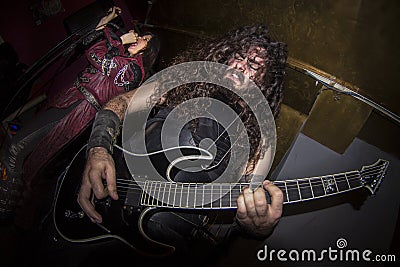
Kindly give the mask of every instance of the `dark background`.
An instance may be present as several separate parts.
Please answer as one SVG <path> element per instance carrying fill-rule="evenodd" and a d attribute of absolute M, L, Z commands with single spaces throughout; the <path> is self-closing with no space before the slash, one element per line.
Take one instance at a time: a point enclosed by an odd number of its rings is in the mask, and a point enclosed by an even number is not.
<path fill-rule="evenodd" d="M 398 82 L 400 71 L 399 55 L 400 39 L 397 26 L 400 21 L 400 2 L 391 0 L 375 1 L 357 0 L 347 1 L 343 0 L 307 1 L 283 0 L 225 0 L 221 1 L 207 0 L 190 1 L 184 0 L 152 0 L 152 8 L 147 18 L 147 22 L 154 26 L 143 29 L 156 33 L 161 39 L 161 48 L 158 68 L 166 67 L 174 55 L 192 43 L 208 37 L 223 33 L 237 26 L 263 22 L 269 27 L 272 35 L 288 44 L 289 56 L 307 63 L 357 87 L 360 93 L 396 113 L 400 114 Z M 355 138 L 362 140 L 398 158 L 400 157 L 399 125 L 368 106 L 353 98 L 326 90 L 314 80 L 289 68 L 285 84 L 285 96 L 281 114 L 277 121 L 278 144 L 273 169 L 279 164 L 300 132 L 310 137 L 340 155 L 344 153 Z M 13 82 L 23 70 L 28 68 L 55 46 L 69 36 L 64 26 L 64 20 L 89 4 L 94 2 L 89 0 L 61 0 L 62 10 L 56 14 L 41 18 L 39 25 L 30 8 L 37 1 L 22 0 L 1 2 L 0 36 L 14 51 L 21 65 L 8 67 L 18 69 L 12 74 L 5 75 Z M 68 86 L 85 63 L 84 57 L 78 56 L 65 68 L 59 67 L 65 65 L 65 59 L 58 60 L 35 80 L 28 97 L 34 97 L 43 93 L 50 94 L 59 87 Z M 134 22 L 144 22 L 149 5 L 148 1 L 140 0 L 114 0 L 115 4 L 123 9 L 123 17 L 126 29 L 130 29 Z M 1 87 L 2 106 L 15 92 L 16 88 Z M 400 240 L 398 232 L 393 236 L 393 241 Z M 394 249 L 398 249 L 398 243 L 393 242 Z"/>

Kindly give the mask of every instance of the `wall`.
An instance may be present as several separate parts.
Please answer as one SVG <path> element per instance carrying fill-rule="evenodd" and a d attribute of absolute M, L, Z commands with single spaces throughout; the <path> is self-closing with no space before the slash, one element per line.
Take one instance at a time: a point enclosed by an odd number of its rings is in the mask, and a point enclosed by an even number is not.
<path fill-rule="evenodd" d="M 29 66 L 45 54 L 52 48 L 67 37 L 63 24 L 63 20 L 70 15 L 87 5 L 94 2 L 94 0 L 61 0 L 64 11 L 59 13 L 44 20 L 42 24 L 37 26 L 29 9 L 32 0 L 19 0 L 17 1 L 4 1 L 0 4 L 2 12 L 2 16 L 0 16 L 0 34 L 4 40 L 12 44 L 18 54 L 21 61 Z M 115 4 L 122 7 L 125 12 L 123 14 L 126 22 L 131 22 L 130 16 L 124 0 L 114 0 Z"/>
<path fill-rule="evenodd" d="M 154 2 L 149 22 L 158 25 L 171 27 L 210 36 L 222 33 L 237 26 L 258 23 L 264 23 L 270 28 L 272 35 L 288 44 L 290 56 L 308 63 L 336 76 L 341 79 L 356 85 L 367 95 L 385 104 L 394 111 L 400 114 L 400 108 L 395 100 L 399 98 L 395 77 L 400 71 L 400 66 L 397 62 L 400 53 L 396 47 L 400 47 L 400 40 L 396 27 L 400 19 L 400 5 L 397 1 L 327 0 L 322 1 L 268 0 L 225 0 L 221 1 L 205 0 L 190 1 L 180 0 L 159 0 Z M 301 87 L 292 85 L 286 101 L 299 110 L 309 110 L 309 103 L 313 101 L 313 85 L 306 80 Z M 138 0 L 129 2 L 130 7 L 134 8 L 136 2 L 144 2 Z M 308 108 L 299 107 L 299 101 L 304 103 Z M 173 34 L 171 38 L 177 38 Z M 178 44 L 181 40 L 177 39 Z"/>
<path fill-rule="evenodd" d="M 360 88 L 361 93 L 394 112 L 400 115 L 400 107 L 398 103 L 400 92 L 397 87 L 397 77 L 400 72 L 399 56 L 400 38 L 397 27 L 400 21 L 400 5 L 399 1 L 329 0 L 224 0 L 219 1 L 209 0 L 188 1 L 184 0 L 153 0 L 153 6 L 149 18 L 149 23 L 157 26 L 163 39 L 161 48 L 166 61 L 186 46 L 198 41 L 196 35 L 211 36 L 223 33 L 237 26 L 259 23 L 268 25 L 272 35 L 288 44 L 289 56 L 312 65 Z M 400 131 L 399 125 L 393 124 L 374 112 L 370 117 L 360 117 L 359 127 L 349 134 L 348 140 L 354 138 L 367 118 L 366 126 L 362 128 L 360 134 L 364 140 L 374 143 L 379 142 L 379 146 L 400 156 L 400 141 L 396 136 Z M 315 85 L 315 81 L 293 71 L 288 71 L 286 82 L 284 103 L 304 114 L 309 115 L 321 88 Z M 338 140 L 346 130 L 337 126 L 346 124 L 347 117 L 337 116 L 340 122 L 331 117 L 318 119 L 319 128 L 329 125 L 337 132 L 333 135 Z M 127 3 L 132 11 L 136 5 L 143 7 L 143 0 L 138 0 Z M 336 94 L 333 102 L 341 99 Z M 353 108 L 350 100 L 348 107 Z"/>

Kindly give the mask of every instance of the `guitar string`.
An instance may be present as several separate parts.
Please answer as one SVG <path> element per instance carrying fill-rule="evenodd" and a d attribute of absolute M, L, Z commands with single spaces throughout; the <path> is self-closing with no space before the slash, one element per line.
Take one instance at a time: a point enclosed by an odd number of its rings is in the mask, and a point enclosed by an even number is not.
<path fill-rule="evenodd" d="M 286 188 L 297 191 L 300 187 L 300 189 L 310 188 L 308 185 L 310 183 L 314 186 L 322 186 L 323 182 L 323 181 L 320 179 L 328 176 L 321 176 L 323 177 L 318 177 L 304 178 L 291 180 L 281 181 L 274 181 L 274 185 L 275 183 L 278 187 L 280 186 L 284 188 Z M 351 181 L 360 179 L 360 175 L 357 173 L 353 173 L 355 174 L 349 174 L 346 180 L 346 176 L 336 178 L 332 177 L 336 180 L 336 183 Z M 131 188 L 132 185 L 134 186 L 134 184 L 129 183 L 133 183 L 132 180 L 125 179 L 123 180 L 127 182 L 121 182 L 119 178 L 118 182 L 120 185 L 119 187 L 123 189 L 127 189 Z M 308 184 L 304 186 L 300 183 L 306 183 Z M 299 186 L 297 182 L 297 181 L 300 181 Z M 124 187 L 124 185 L 128 185 L 128 187 Z M 286 181 L 286 186 L 284 185 L 285 183 Z M 200 182 L 199 184 L 195 184 L 197 185 L 201 184 Z M 164 182 L 159 182 L 162 183 L 166 183 Z M 208 190 L 212 190 L 210 189 L 205 189 Z"/>
<path fill-rule="evenodd" d="M 286 183 L 286 185 L 288 181 L 295 182 L 294 188 L 288 187 L 283 185 L 282 191 L 286 191 L 287 195 L 287 200 L 284 199 L 284 203 L 296 201 L 310 200 L 316 198 L 316 197 L 327 196 L 334 193 L 341 193 L 341 191 L 345 191 L 354 189 L 359 188 L 359 186 L 352 188 L 350 187 L 344 190 L 340 190 L 337 184 L 335 190 L 327 193 L 325 189 L 318 192 L 314 190 L 309 192 L 313 192 L 310 197 L 304 196 L 304 192 L 300 191 L 298 186 L 296 186 L 298 181 L 302 180 L 303 181 L 310 180 L 306 183 L 309 183 L 311 179 L 317 179 L 318 186 L 322 186 L 322 181 L 320 178 L 326 177 L 330 177 L 329 175 L 325 175 L 320 177 L 303 178 L 290 180 L 286 181 Z M 229 194 L 225 194 L 222 198 L 219 198 L 213 201 L 213 195 L 219 195 L 207 190 L 202 190 L 205 192 L 199 192 L 205 194 L 206 198 L 209 196 L 210 203 L 219 202 L 219 207 L 223 204 L 225 200 L 225 204 L 229 204 L 229 207 L 235 207 L 232 204 L 232 197 L 236 202 L 236 199 L 240 194 L 242 192 L 242 188 L 237 188 L 237 184 L 227 185 L 221 184 L 221 186 L 228 186 L 231 190 Z M 182 186 L 180 188 L 176 186 L 171 190 L 174 190 L 174 195 L 178 194 L 178 201 L 186 201 L 186 205 L 183 207 L 189 207 L 198 205 L 197 202 L 192 204 L 190 201 L 189 196 L 196 188 L 190 187 L 192 185 L 198 185 L 195 183 L 185 183 L 180 185 Z M 347 184 L 347 181 L 356 180 L 360 180 L 361 172 L 365 175 L 376 174 L 376 169 L 380 169 L 380 172 L 382 172 L 382 168 L 386 166 L 377 166 L 372 168 L 368 171 L 354 171 L 338 174 L 339 178 L 335 177 L 334 178 L 335 174 L 330 176 L 335 179 L 337 183 L 340 180 L 344 180 Z M 152 197 L 147 200 L 149 205 L 157 205 L 159 203 L 163 204 L 164 196 L 166 194 L 170 195 L 171 191 L 165 191 L 166 187 L 165 185 L 163 195 L 163 200 L 161 201 L 156 198 Z M 159 195 L 161 190 L 161 185 L 166 182 L 160 182 L 160 187 L 150 185 L 150 193 L 152 190 L 155 194 L 157 190 Z M 129 192 L 128 191 L 124 192 L 120 192 L 120 196 L 125 195 Z M 276 181 L 273 183 L 278 183 L 284 184 L 285 181 Z M 229 203 L 226 203 L 227 201 L 226 196 L 229 195 L 230 199 Z M 249 185 L 249 183 L 240 183 L 241 186 Z M 306 188 L 313 190 L 308 185 L 305 187 L 301 187 L 299 188 Z M 296 190 L 296 195 L 290 194 L 290 193 Z M 175 203 L 168 206 L 171 207 L 175 207 Z M 348 174 L 348 178 L 347 180 L 345 174 Z M 279 184 L 275 184 L 278 186 L 279 188 Z M 126 181 L 128 179 L 123 179 Z M 138 189 L 142 191 L 139 187 Z M 215 205 L 218 207 L 218 204 Z M 179 198 L 179 194 L 181 195 Z"/>
<path fill-rule="evenodd" d="M 303 178 L 293 179 L 282 181 L 272 181 L 275 183 L 288 183 L 292 182 L 296 183 L 297 181 L 304 182 L 308 183 L 308 181 L 320 183 L 322 178 L 333 178 L 337 181 L 341 182 L 342 180 L 346 181 L 346 176 L 348 181 L 349 177 L 351 181 L 354 177 L 358 180 L 361 175 L 362 174 L 358 171 L 351 171 L 349 172 L 332 175 L 315 176 L 308 178 Z M 371 168 L 370 172 L 363 172 L 363 176 L 368 175 L 375 174 L 378 169 L 383 167 L 376 166 L 378 167 L 372 167 L 376 169 Z M 130 179 L 123 178 L 119 178 L 118 181 L 125 181 L 129 183 L 133 181 Z M 146 182 L 139 181 L 136 183 L 144 183 Z M 168 183 L 170 182 L 165 181 Z M 162 182 L 164 181 L 159 181 Z"/>
<path fill-rule="evenodd" d="M 213 204 L 217 207 L 222 205 L 229 204 L 229 207 L 233 205 L 229 203 L 235 203 L 237 199 L 242 192 L 238 190 L 231 190 L 230 192 L 223 195 L 219 194 L 213 194 L 205 192 L 204 193 L 200 192 L 196 193 L 197 196 L 204 195 L 197 200 L 189 197 L 194 193 L 192 188 L 188 192 L 177 189 L 175 193 L 167 192 L 160 191 L 157 198 L 150 195 L 144 202 L 148 205 L 152 205 L 161 206 L 165 205 L 164 197 L 174 196 L 175 199 L 173 203 L 168 205 L 172 207 L 176 206 L 183 207 L 192 207 L 193 205 L 198 206 L 205 201 L 211 201 L 213 203 L 221 203 L 219 204 Z M 284 197 L 284 203 L 307 200 L 328 196 L 333 194 L 346 192 L 338 191 L 326 192 L 322 190 L 320 192 L 316 191 L 312 194 L 307 194 L 301 193 L 291 194 L 291 191 L 288 192 L 288 196 Z M 128 191 L 124 193 L 120 193 L 120 197 L 124 198 L 128 195 Z M 350 188 L 345 191 L 359 189 L 357 188 Z M 186 204 L 181 205 L 180 201 L 186 202 Z M 161 192 L 162 192 L 162 199 L 159 199 Z M 154 190 L 154 194 L 159 191 Z M 179 205 L 175 204 L 179 202 Z"/>
<path fill-rule="evenodd" d="M 295 183 L 296 183 L 295 185 L 291 185 L 286 182 L 286 186 L 284 185 L 285 181 L 277 181 L 273 182 L 280 188 L 281 187 L 282 191 L 284 190 L 288 192 L 291 192 L 296 191 L 296 195 L 300 188 L 301 189 L 310 189 L 311 191 L 311 187 L 307 185 L 308 186 L 297 186 L 297 183 L 295 180 L 290 180 Z M 178 189 L 179 186 L 176 186 L 173 188 L 170 188 L 175 191 L 175 187 L 177 188 L 177 190 L 190 190 L 196 190 L 193 186 L 194 185 L 199 185 L 197 184 L 192 184 L 191 183 L 192 187 L 191 188 L 189 184 L 180 184 L 180 188 Z M 346 182 L 346 180 L 350 181 L 357 180 L 357 181 L 361 178 L 358 174 L 355 178 L 351 177 L 351 176 L 347 179 L 346 178 L 342 178 L 336 181 L 337 182 Z M 319 178 L 315 177 L 311 178 L 302 178 L 302 180 L 308 179 L 312 179 L 314 178 L 318 180 L 319 181 L 312 182 L 313 186 L 318 186 L 322 187 L 323 182 Z M 120 189 L 128 189 L 126 192 L 130 189 L 132 190 L 136 190 L 143 191 L 138 187 L 140 186 L 135 186 L 135 184 L 131 184 L 134 186 L 122 187 L 124 186 L 119 186 Z M 222 186 L 228 186 L 233 190 L 241 190 L 241 188 L 233 187 L 230 185 L 219 184 Z M 208 194 L 215 193 L 210 191 L 216 191 L 211 189 L 205 189 L 204 192 Z M 331 193 L 343 191 L 336 186 L 335 185 L 336 189 Z M 245 186 L 250 184 L 248 183 L 241 183 L 239 185 Z M 164 188 L 164 192 L 170 192 L 172 192 L 168 190 L 166 191 L 165 190 Z M 150 187 L 150 189 L 152 189 L 154 182 Z M 349 188 L 348 188 L 344 190 L 352 189 L 350 186 Z M 160 182 L 160 185 L 164 183 L 166 182 Z M 153 190 L 156 190 L 156 187 L 155 185 Z M 234 186 L 239 184 L 231 184 L 234 185 Z M 158 191 L 161 189 L 159 188 L 157 190 Z M 120 192 L 124 193 L 123 191 Z"/>
<path fill-rule="evenodd" d="M 164 189 L 153 184 L 148 189 L 152 190 L 161 191 L 169 193 L 176 190 L 180 190 L 191 191 L 196 190 L 196 187 L 190 186 L 175 186 L 170 189 Z M 217 195 L 221 193 L 215 191 L 219 190 L 223 188 L 225 189 L 229 188 L 229 189 L 234 191 L 236 190 L 241 192 L 243 187 L 231 187 L 227 185 L 219 185 L 214 188 L 201 189 L 199 190 L 207 194 L 215 194 Z M 295 186 L 291 187 L 287 186 L 288 187 L 277 185 L 281 190 L 289 193 L 292 192 L 296 192 L 296 194 L 300 191 L 304 194 L 305 189 L 312 191 L 310 186 L 303 186 L 299 187 Z M 137 187 L 122 187 L 117 185 L 117 189 L 119 189 L 119 193 L 125 193 L 131 191 L 137 191 L 142 192 L 141 188 Z M 322 183 L 318 185 L 312 185 L 313 189 L 312 188 L 313 192 L 318 191 L 324 192 L 323 188 Z M 345 189 L 335 188 L 332 193 L 350 189 L 355 188 L 355 187 L 350 186 Z"/>
<path fill-rule="evenodd" d="M 299 184 L 300 188 L 309 188 L 308 184 L 309 184 L 310 183 L 317 186 L 322 184 L 322 183 L 326 181 L 321 181 L 321 178 L 317 177 L 312 177 L 314 178 L 307 178 L 301 179 L 303 180 L 298 179 L 299 183 L 295 180 L 281 181 L 274 181 L 273 183 L 277 186 L 284 186 L 285 182 L 287 188 L 298 188 L 297 184 Z M 341 178 L 337 178 L 335 179 L 337 183 L 349 181 L 359 180 L 359 176 L 354 176 L 356 177 Z M 129 187 L 132 183 L 134 186 L 134 182 L 131 180 L 127 180 L 127 179 L 123 181 L 117 181 L 117 184 L 120 184 L 120 187 L 126 185 L 124 186 L 128 186 L 124 189 L 129 189 Z M 171 182 L 157 181 L 151 181 L 150 183 L 154 184 L 158 183 L 162 184 L 166 183 L 167 184 Z M 248 183 L 232 183 L 231 185 L 238 184 L 243 185 L 248 185 Z M 190 183 L 175 183 L 181 185 L 183 184 L 187 186 Z M 224 185 L 218 183 L 215 185 Z M 198 185 L 203 183 L 196 183 Z M 303 184 L 307 184 L 306 186 L 303 186 Z"/>

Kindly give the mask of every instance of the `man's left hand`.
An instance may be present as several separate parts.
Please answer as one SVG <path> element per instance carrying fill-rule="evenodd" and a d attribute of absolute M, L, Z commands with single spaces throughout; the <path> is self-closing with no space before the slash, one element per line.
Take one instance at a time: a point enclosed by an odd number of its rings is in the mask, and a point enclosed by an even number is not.
<path fill-rule="evenodd" d="M 258 188 L 253 192 L 248 188 L 244 189 L 243 193 L 238 197 L 237 202 L 238 207 L 236 217 L 239 224 L 246 232 L 259 237 L 266 237 L 271 233 L 274 227 L 278 222 L 282 214 L 283 202 L 283 194 L 280 189 L 269 181 L 263 181 L 263 187 Z M 265 188 L 271 196 L 271 203 L 267 203 Z"/>

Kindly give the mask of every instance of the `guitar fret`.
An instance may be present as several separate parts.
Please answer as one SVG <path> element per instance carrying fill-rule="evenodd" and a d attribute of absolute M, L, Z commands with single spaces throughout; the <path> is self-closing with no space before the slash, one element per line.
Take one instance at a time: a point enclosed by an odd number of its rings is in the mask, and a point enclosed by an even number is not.
<path fill-rule="evenodd" d="M 235 185 L 232 189 L 231 198 L 231 203 L 233 203 L 233 201 L 234 201 L 238 198 L 240 194 L 240 190 L 241 184 L 239 184 Z"/>
<path fill-rule="evenodd" d="M 151 191 L 151 205 L 153 206 L 157 204 L 156 202 L 155 204 L 155 198 L 156 192 L 157 182 L 153 182 L 153 186 L 154 185 L 152 189 L 154 191 Z"/>
<path fill-rule="evenodd" d="M 205 190 L 205 185 L 203 185 L 203 191 L 202 204 L 202 208 L 204 208 L 204 204 Z"/>
<path fill-rule="evenodd" d="M 141 193 L 140 202 L 142 205 L 144 202 L 145 192 L 147 191 L 143 190 Z M 147 183 L 145 181 L 144 188 L 146 188 Z"/>
<path fill-rule="evenodd" d="M 152 205 L 156 205 L 156 203 L 157 205 L 155 196 L 156 194 L 157 182 L 155 182 L 154 185 L 152 196 Z"/>
<path fill-rule="evenodd" d="M 149 184 L 147 196 L 146 199 L 147 197 L 146 201 L 147 205 L 148 205 L 152 204 L 150 202 L 150 197 L 151 195 L 149 193 L 152 187 L 152 183 L 150 182 Z"/>
<path fill-rule="evenodd" d="M 312 198 L 314 198 L 314 192 L 313 188 L 311 184 L 311 179 L 309 178 L 307 178 L 308 182 L 309 182 L 310 188 L 312 194 Z"/>
<path fill-rule="evenodd" d="M 306 179 L 302 178 L 304 179 L 299 179 L 297 180 L 299 184 L 300 188 L 301 198 L 301 200 L 308 200 L 313 198 L 312 188 L 310 184 L 309 179 Z"/>
<path fill-rule="evenodd" d="M 237 185 L 233 185 L 235 186 L 232 186 L 230 193 L 230 201 L 231 205 L 233 205 L 233 201 L 237 199 L 238 198 L 235 198 L 236 193 L 237 189 Z"/>
<path fill-rule="evenodd" d="M 287 184 L 285 180 L 284 183 L 286 194 L 287 202 L 289 202 L 289 198 Z"/>
<path fill-rule="evenodd" d="M 222 193 L 222 186 L 220 183 L 220 196 L 219 200 L 220 202 L 220 208 L 222 208 L 222 196 L 223 198 Z"/>
<path fill-rule="evenodd" d="M 236 186 L 237 185 L 232 185 L 231 191 L 230 194 L 230 198 L 231 206 L 236 207 L 236 203 L 235 202 L 233 206 L 232 202 L 233 204 L 233 198 L 235 200 L 238 198 L 234 198 L 232 195 L 232 193 L 236 192 L 234 191 Z"/>
<path fill-rule="evenodd" d="M 228 191 L 226 195 L 227 200 L 229 204 L 228 207 L 231 208 L 232 206 L 232 193 L 231 195 L 232 189 L 232 185 L 229 184 L 228 187 L 229 187 Z"/>
<path fill-rule="evenodd" d="M 148 189 L 147 188 L 149 187 L 149 183 L 147 181 L 145 185 L 146 191 L 142 194 L 144 194 L 143 202 L 142 203 L 146 204 L 144 205 L 148 204 L 150 203 L 147 203 L 148 194 L 145 192 L 148 192 Z"/>
<path fill-rule="evenodd" d="M 146 194 L 145 195 L 146 190 L 143 190 L 142 194 L 141 192 L 140 203 L 143 204 L 144 202 L 144 198 Z M 146 189 L 147 183 L 145 182 L 144 188 Z"/>
<path fill-rule="evenodd" d="M 150 198 L 149 203 L 149 204 L 153 206 L 154 204 L 153 190 L 155 192 L 154 188 L 156 187 L 156 183 L 154 182 L 151 183 L 152 185 L 149 192 L 150 193 L 149 196 L 150 194 L 149 200 Z"/>
<path fill-rule="evenodd" d="M 183 193 L 183 184 L 180 184 L 181 188 L 180 189 L 180 196 L 179 207 L 182 207 L 182 203 Z"/>
<path fill-rule="evenodd" d="M 301 201 L 301 198 L 299 189 L 298 184 L 296 181 L 297 180 L 291 180 L 286 182 L 287 183 L 288 201 L 291 202 L 296 202 Z"/>
<path fill-rule="evenodd" d="M 327 194 L 326 190 L 323 179 L 322 178 L 321 176 L 320 178 L 324 191 L 325 196 Z"/>
<path fill-rule="evenodd" d="M 230 186 L 227 184 L 220 184 L 220 208 L 226 208 L 230 206 L 230 204 L 229 200 L 228 195 L 227 196 L 228 191 L 225 193 L 224 189 L 226 189 L 225 185 L 226 186 Z"/>
<path fill-rule="evenodd" d="M 298 200 L 302 200 L 302 195 L 300 189 L 299 182 L 296 178 L 296 182 L 297 186 L 300 199 Z"/>
<path fill-rule="evenodd" d="M 347 181 L 346 182 L 346 177 L 345 173 L 341 173 L 341 174 L 334 175 L 338 191 L 339 192 L 341 192 L 346 191 L 350 189 L 350 187 Z"/>
<path fill-rule="evenodd" d="M 205 195 L 205 207 L 208 208 L 213 208 L 212 198 L 213 192 L 213 185 L 215 184 L 211 183 L 211 184 L 206 186 L 209 188 L 206 188 Z"/>
<path fill-rule="evenodd" d="M 162 206 L 166 205 L 164 203 L 165 189 L 166 185 L 165 182 L 159 182 L 161 183 L 160 190 L 161 192 L 162 190 L 161 196 L 159 200 L 161 206 Z"/>
<path fill-rule="evenodd" d="M 172 183 L 169 183 L 170 187 L 169 185 L 168 196 L 167 202 L 168 206 L 172 205 L 170 203 L 170 197 L 171 193 L 172 189 L 171 191 L 172 187 Z"/>
<path fill-rule="evenodd" d="M 161 185 L 162 185 L 161 182 L 153 181 L 154 186 L 153 191 L 151 195 L 152 199 L 152 205 L 156 206 L 160 205 L 160 203 L 158 199 L 158 194 L 160 193 Z"/>
<path fill-rule="evenodd" d="M 234 204 L 233 200 L 237 201 L 235 200 L 237 199 L 233 197 L 232 194 L 233 192 L 234 194 L 234 191 L 235 185 L 231 185 L 233 184 L 229 185 L 229 204 L 230 202 L 229 206 L 230 208 L 235 207 L 236 207 L 236 201 Z"/>
<path fill-rule="evenodd" d="M 149 182 L 149 187 L 147 192 L 150 192 L 148 193 L 147 194 L 147 198 L 146 203 L 149 205 L 151 205 L 151 201 L 150 203 L 151 199 L 150 200 L 151 195 L 149 193 L 151 192 L 152 186 L 154 184 L 150 183 Z"/>
<path fill-rule="evenodd" d="M 177 185 L 175 182 L 174 186 L 175 184 L 174 196 L 173 207 L 177 206 L 176 205 L 176 201 L 175 203 L 176 197 Z"/>
<path fill-rule="evenodd" d="M 161 203 L 162 203 L 160 198 L 160 194 L 162 190 L 162 185 L 164 184 L 160 181 L 158 182 L 159 186 L 158 189 L 157 198 L 156 200 L 157 206 L 161 205 Z"/>
<path fill-rule="evenodd" d="M 164 182 L 160 182 L 160 191 L 162 191 L 162 195 L 161 199 L 159 199 L 160 204 L 162 207 L 165 206 L 164 197 L 165 199 L 166 183 Z"/>
<path fill-rule="evenodd" d="M 165 188 L 167 196 L 167 200 L 165 204 L 166 204 L 166 207 L 169 207 L 170 206 L 170 202 L 168 201 L 170 201 L 171 187 L 172 186 L 171 183 L 165 183 L 166 184 Z M 167 190 L 167 185 L 169 184 L 169 188 Z"/>
<path fill-rule="evenodd" d="M 160 195 L 161 187 L 162 183 L 160 182 L 155 182 L 159 185 L 158 186 L 157 198 L 155 199 L 157 207 L 159 204 L 160 206 Z M 155 194 L 154 195 L 155 197 Z"/>
<path fill-rule="evenodd" d="M 187 207 L 189 207 L 189 202 L 190 188 L 190 184 L 191 186 L 190 182 L 187 187 L 188 187 L 187 198 L 186 208 Z"/>
<path fill-rule="evenodd" d="M 214 184 L 211 184 L 210 200 L 211 209 L 212 207 L 213 209 L 213 200 L 212 195 L 213 197 L 213 191 L 214 193 L 213 188 Z"/>
<path fill-rule="evenodd" d="M 196 207 L 202 208 L 203 207 L 203 203 L 204 197 L 203 192 L 204 188 L 204 184 L 201 184 L 199 188 L 197 195 L 198 193 L 198 195 L 196 203 Z"/>
<path fill-rule="evenodd" d="M 197 197 L 197 185 L 199 184 L 195 183 L 194 186 L 195 186 L 195 190 L 193 191 L 195 191 L 194 196 L 194 205 L 193 206 L 194 208 L 197 207 L 197 201 L 196 203 Z"/>
<path fill-rule="evenodd" d="M 344 175 L 348 185 L 348 188 L 351 189 L 351 188 L 347 175 L 347 173 L 344 173 Z"/>
<path fill-rule="evenodd" d="M 315 198 L 316 197 L 320 197 L 325 195 L 325 191 L 323 187 L 322 180 L 318 177 L 312 177 L 314 178 L 310 178 L 313 192 Z"/>
<path fill-rule="evenodd" d="M 153 195 L 155 191 L 156 184 L 153 182 L 152 181 L 151 186 L 149 193 L 150 193 L 149 196 L 149 203 L 150 205 L 154 205 L 154 199 Z"/>
<path fill-rule="evenodd" d="M 359 178 L 360 176 L 359 172 L 357 171 L 351 171 L 353 172 L 349 172 L 350 177 L 351 177 L 349 181 L 350 185 L 350 187 L 351 189 L 358 188 L 362 186 L 360 179 L 355 179 L 352 177 L 350 176 L 355 176 L 355 178 Z"/>
<path fill-rule="evenodd" d="M 157 205 L 161 204 L 160 203 L 160 195 L 162 183 L 160 181 L 159 184 L 159 189 L 157 197 Z"/>
<path fill-rule="evenodd" d="M 167 208 L 170 204 L 169 205 L 170 193 L 171 185 L 169 182 L 169 189 L 167 189 L 167 187 L 168 183 L 165 183 L 165 191 L 167 195 L 167 202 L 166 200 L 165 205 Z"/>

